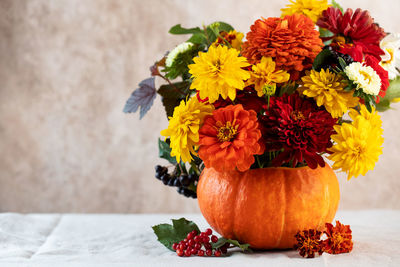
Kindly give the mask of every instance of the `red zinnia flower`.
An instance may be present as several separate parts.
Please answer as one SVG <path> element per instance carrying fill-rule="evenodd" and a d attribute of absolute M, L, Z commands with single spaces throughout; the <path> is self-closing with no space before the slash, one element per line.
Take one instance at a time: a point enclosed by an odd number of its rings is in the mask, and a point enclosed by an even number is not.
<path fill-rule="evenodd" d="M 270 150 L 278 150 L 285 149 L 271 162 L 275 166 L 280 166 L 286 162 L 291 162 L 293 167 L 304 161 L 312 168 L 322 167 L 326 165 L 320 153 L 327 152 L 327 148 L 332 146 L 330 137 L 334 132 L 333 127 L 338 119 L 334 119 L 323 107 L 319 108 L 313 99 L 302 99 L 297 92 L 291 95 L 285 95 L 281 97 L 272 97 L 269 109 L 265 107 L 266 113 L 261 118 L 265 133 L 264 134 L 266 145 Z"/>
<path fill-rule="evenodd" d="M 359 54 L 360 48 L 363 52 L 363 54 L 369 54 L 374 56 L 380 61 L 380 55 L 384 54 L 379 45 L 380 42 L 386 35 L 383 29 L 378 26 L 370 15 L 368 11 L 363 11 L 357 8 L 354 14 L 352 9 L 347 9 L 343 15 L 339 8 L 330 7 L 324 11 L 321 17 L 317 22 L 317 26 L 327 29 L 333 33 L 334 33 L 334 41 L 338 41 L 339 45 L 344 47 L 343 52 L 352 56 L 352 57 L 357 53 Z"/>
<path fill-rule="evenodd" d="M 336 226 L 334 226 L 330 223 L 326 223 L 326 230 L 323 232 L 327 235 L 327 239 L 323 240 L 322 245 L 323 251 L 328 253 L 333 254 L 347 253 L 351 251 L 353 247 L 352 236 L 352 232 L 349 225 L 344 225 L 337 221 L 336 222 Z"/>
<path fill-rule="evenodd" d="M 240 105 L 232 105 L 214 110 L 212 116 L 206 118 L 202 127 L 199 132 L 199 157 L 203 160 L 206 167 L 212 167 L 218 171 L 232 171 L 236 168 L 240 171 L 244 171 L 248 170 L 255 160 L 253 156 L 263 154 L 264 148 L 259 141 L 262 135 L 258 127 L 257 113 L 252 110 L 247 111 Z"/>
<path fill-rule="evenodd" d="M 311 19 L 301 14 L 294 14 L 279 18 L 258 19 L 251 27 L 251 31 L 246 35 L 247 41 L 243 44 L 242 55 L 248 58 L 249 62 L 253 64 L 260 62 L 262 57 L 272 57 L 278 68 L 287 70 L 291 73 L 292 79 L 299 79 L 299 73 L 305 69 L 310 69 L 315 58 L 321 50 L 323 45 L 322 41 L 319 37 L 319 33 L 315 29 L 315 25 Z"/>

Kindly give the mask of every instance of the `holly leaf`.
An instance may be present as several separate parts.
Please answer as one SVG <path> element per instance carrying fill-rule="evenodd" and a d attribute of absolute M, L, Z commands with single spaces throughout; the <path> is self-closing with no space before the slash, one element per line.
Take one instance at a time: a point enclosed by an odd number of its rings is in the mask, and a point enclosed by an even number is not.
<path fill-rule="evenodd" d="M 139 88 L 134 91 L 131 95 L 127 101 L 123 110 L 124 113 L 133 113 L 137 111 L 140 106 L 140 118 L 141 120 L 149 110 L 153 104 L 154 100 L 156 96 L 155 81 L 155 77 L 150 78 L 146 79 L 139 83 Z"/>
<path fill-rule="evenodd" d="M 186 220 L 185 218 L 181 218 L 177 220 L 172 218 L 172 225 L 168 224 L 162 224 L 151 226 L 158 239 L 157 240 L 169 249 L 173 251 L 172 247 L 173 243 L 177 243 L 186 238 L 187 234 L 194 230 L 200 233 L 198 226 L 194 222 Z"/>
<path fill-rule="evenodd" d="M 184 28 L 180 25 L 182 24 L 178 24 L 169 29 L 169 33 L 178 35 L 183 34 L 193 34 L 200 33 L 204 32 L 198 27 L 192 28 Z"/>
<path fill-rule="evenodd" d="M 168 117 L 172 116 L 173 114 L 174 108 L 179 105 L 181 101 L 185 99 L 187 94 L 190 92 L 189 87 L 190 84 L 187 82 L 179 82 L 177 83 L 169 84 L 160 86 L 160 87 L 157 92 L 159 94 L 162 96 L 162 102 L 165 108 Z"/>
<path fill-rule="evenodd" d="M 212 243 L 212 247 L 215 249 L 217 249 L 221 247 L 225 244 L 228 243 L 236 247 L 240 248 L 243 252 L 248 251 L 248 252 L 252 252 L 251 248 L 250 250 L 250 245 L 246 243 L 247 244 L 242 244 L 238 241 L 236 240 L 228 239 L 221 237 L 216 243 Z"/>
<path fill-rule="evenodd" d="M 169 143 L 169 139 L 165 140 L 167 141 L 163 141 L 160 139 L 158 139 L 159 155 L 159 157 L 167 160 L 172 164 L 177 164 L 176 158 L 171 156 L 171 149 Z"/>

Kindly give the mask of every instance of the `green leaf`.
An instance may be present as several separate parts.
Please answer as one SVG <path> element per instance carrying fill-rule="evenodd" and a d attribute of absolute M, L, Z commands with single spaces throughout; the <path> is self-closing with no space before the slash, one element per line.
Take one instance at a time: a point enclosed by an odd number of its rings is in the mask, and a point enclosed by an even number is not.
<path fill-rule="evenodd" d="M 337 2 L 335 1 L 337 0 L 332 0 L 332 6 L 335 8 L 339 8 L 343 14 L 343 9 L 339 3 Z"/>
<path fill-rule="evenodd" d="M 338 57 L 338 60 L 340 65 L 343 70 L 347 67 L 347 65 L 345 61 L 342 57 Z"/>
<path fill-rule="evenodd" d="M 249 244 L 242 244 L 238 242 L 240 241 L 229 239 L 228 239 L 221 237 L 216 243 L 212 243 L 212 247 L 215 249 L 222 247 L 224 244 L 228 243 L 236 247 L 240 248 L 243 252 L 248 251 L 248 252 L 252 252 L 252 251 Z"/>
<path fill-rule="evenodd" d="M 176 83 L 170 84 L 160 86 L 160 87 L 157 92 L 159 94 L 162 96 L 162 102 L 165 108 L 167 116 L 169 117 L 173 115 L 174 108 L 179 105 L 182 100 L 186 99 L 186 97 L 190 92 L 190 83 L 188 82 L 180 82 Z"/>
<path fill-rule="evenodd" d="M 329 49 L 325 49 L 321 51 L 316 57 L 313 64 L 313 69 L 319 71 L 326 62 L 329 61 L 329 58 L 332 57 L 332 54 L 330 50 Z"/>
<path fill-rule="evenodd" d="M 192 28 L 185 28 L 181 27 L 181 24 L 178 24 L 174 26 L 169 30 L 169 33 L 174 34 L 193 34 L 200 33 L 204 32 L 198 27 Z"/>
<path fill-rule="evenodd" d="M 235 29 L 229 24 L 224 22 L 218 21 L 213 23 L 212 23 L 206 28 L 208 37 L 210 42 L 212 43 L 213 42 L 217 39 L 218 36 L 217 35 L 222 31 L 228 32 Z M 217 23 L 218 27 L 214 27 Z"/>
<path fill-rule="evenodd" d="M 319 28 L 320 37 L 332 37 L 334 34 L 330 31 L 324 28 Z"/>
<path fill-rule="evenodd" d="M 390 109 L 392 107 L 390 106 L 391 102 L 387 99 L 383 98 L 384 99 L 381 99 L 379 103 L 376 104 L 376 109 L 380 112 L 382 112 Z"/>
<path fill-rule="evenodd" d="M 187 234 L 194 230 L 200 233 L 198 226 L 194 222 L 186 220 L 185 218 L 181 218 L 177 220 L 172 218 L 172 225 L 168 224 L 161 224 L 152 226 L 152 228 L 157 237 L 159 242 L 161 243 L 169 249 L 172 250 L 172 245 L 186 238 Z"/>
<path fill-rule="evenodd" d="M 391 106 L 390 105 L 394 98 L 400 98 L 400 77 L 398 77 L 395 79 L 390 81 L 390 84 L 386 92 L 386 94 L 384 98 L 380 99 L 380 102 L 376 104 L 376 107 L 378 111 L 385 111 L 391 108 Z"/>
<path fill-rule="evenodd" d="M 129 98 L 126 103 L 123 110 L 124 113 L 133 113 L 137 111 L 140 106 L 140 118 L 141 120 L 148 111 L 149 111 L 153 104 L 154 100 L 156 96 L 155 81 L 155 77 L 150 78 L 146 79 L 139 83 L 139 88 L 134 91 Z"/>
<path fill-rule="evenodd" d="M 203 33 L 195 33 L 197 34 L 193 34 L 192 37 L 187 40 L 187 42 L 190 42 L 196 44 L 206 44 L 207 40 L 205 34 Z"/>
<path fill-rule="evenodd" d="M 169 143 L 169 139 L 165 140 L 167 141 L 162 141 L 159 137 L 158 141 L 159 153 L 159 157 L 167 160 L 172 164 L 177 164 L 176 158 L 171 156 L 171 149 Z"/>

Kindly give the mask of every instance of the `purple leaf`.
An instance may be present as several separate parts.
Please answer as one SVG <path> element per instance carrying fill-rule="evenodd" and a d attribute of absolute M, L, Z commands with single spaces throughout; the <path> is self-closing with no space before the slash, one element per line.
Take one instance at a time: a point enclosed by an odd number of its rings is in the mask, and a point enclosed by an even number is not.
<path fill-rule="evenodd" d="M 131 113 L 135 112 L 140 108 L 140 118 L 141 120 L 151 107 L 153 103 L 156 96 L 155 81 L 155 77 L 150 78 L 146 79 L 139 83 L 139 88 L 134 91 L 129 98 L 126 103 L 123 112 L 127 113 Z"/>

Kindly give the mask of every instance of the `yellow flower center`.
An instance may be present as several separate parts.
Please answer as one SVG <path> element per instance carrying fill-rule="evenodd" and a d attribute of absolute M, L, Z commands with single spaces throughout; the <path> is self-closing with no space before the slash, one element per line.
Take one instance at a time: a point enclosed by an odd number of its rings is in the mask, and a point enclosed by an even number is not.
<path fill-rule="evenodd" d="M 390 55 L 390 59 L 386 61 L 383 61 L 382 64 L 391 64 L 392 60 L 393 62 L 394 56 L 394 52 L 392 48 L 387 48 L 386 50 L 389 54 Z"/>
<path fill-rule="evenodd" d="M 234 125 L 235 123 L 233 122 L 232 124 L 229 120 L 225 125 L 222 125 L 222 123 L 218 121 L 217 123 L 218 129 L 217 127 L 218 131 L 217 137 L 220 142 L 223 142 L 230 141 L 234 138 L 237 133 L 238 125 Z"/>
<path fill-rule="evenodd" d="M 300 111 L 295 110 L 291 112 L 291 116 L 295 121 L 300 120 L 305 120 L 305 118 L 304 114 Z"/>
<path fill-rule="evenodd" d="M 344 240 L 343 236 L 339 233 L 333 233 L 332 238 L 334 245 L 335 246 L 337 246 L 341 244 Z"/>
<path fill-rule="evenodd" d="M 362 70 L 360 70 L 360 74 L 364 77 L 365 80 L 368 80 L 368 83 L 371 83 L 372 78 L 369 73 L 366 72 Z"/>
<path fill-rule="evenodd" d="M 213 64 L 211 68 L 211 72 L 215 75 L 216 75 L 221 71 L 221 67 L 222 63 L 221 63 L 220 59 L 218 59 L 214 62 L 213 63 Z"/>

